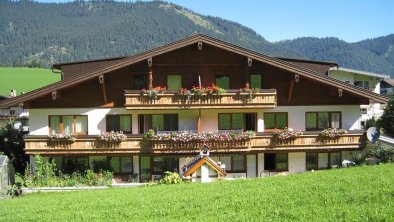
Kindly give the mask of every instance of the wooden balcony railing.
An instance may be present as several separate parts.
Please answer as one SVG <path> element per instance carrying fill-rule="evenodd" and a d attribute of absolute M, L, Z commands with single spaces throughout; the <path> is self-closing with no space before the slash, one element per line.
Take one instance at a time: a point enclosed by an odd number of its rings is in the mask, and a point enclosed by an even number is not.
<path fill-rule="evenodd" d="M 125 105 L 127 109 L 155 109 L 153 110 L 162 109 L 177 109 L 181 108 L 186 109 L 200 109 L 223 108 L 272 108 L 276 106 L 277 98 L 277 94 L 275 89 L 265 89 L 253 94 L 245 93 L 240 93 L 239 90 L 227 90 L 226 92 L 219 95 L 192 95 L 190 96 L 180 95 L 175 91 L 166 91 L 157 94 L 155 98 L 150 97 L 138 90 L 129 90 L 125 91 L 125 95 L 126 101 Z"/>
<path fill-rule="evenodd" d="M 96 136 L 88 136 L 78 137 L 74 143 L 63 143 L 59 142 L 55 143 L 49 141 L 47 136 L 35 136 L 29 135 L 25 137 L 25 148 L 26 154 L 35 154 L 54 155 L 61 154 L 74 155 L 117 154 L 132 154 L 169 153 L 186 153 L 195 154 L 199 152 L 199 148 L 203 144 L 196 142 L 186 142 L 188 143 L 175 142 L 168 140 L 156 141 L 143 139 L 142 135 L 136 135 L 128 136 L 127 140 L 116 144 L 110 144 L 97 140 Z M 255 137 L 249 141 L 213 142 L 206 143 L 210 148 L 213 153 L 217 152 L 224 153 L 263 151 L 294 151 L 317 150 L 342 150 L 357 149 L 365 147 L 366 137 L 364 131 L 351 131 L 334 139 L 325 139 L 320 137 L 318 132 L 307 132 L 303 135 L 290 140 L 282 141 L 278 139 L 271 133 L 260 133 Z"/>

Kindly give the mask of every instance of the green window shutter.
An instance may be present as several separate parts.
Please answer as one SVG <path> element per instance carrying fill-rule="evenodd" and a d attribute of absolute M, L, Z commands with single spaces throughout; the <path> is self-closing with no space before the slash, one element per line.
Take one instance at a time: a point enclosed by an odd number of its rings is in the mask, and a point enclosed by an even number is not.
<path fill-rule="evenodd" d="M 182 88 L 182 80 L 181 75 L 168 75 L 167 78 L 167 89 L 170 90 L 180 90 L 178 89 Z"/>
<path fill-rule="evenodd" d="M 235 113 L 233 114 L 232 115 L 232 124 L 231 129 L 238 129 L 236 130 L 240 129 L 240 130 L 244 129 L 244 115 L 241 113 Z"/>
<path fill-rule="evenodd" d="M 232 114 L 219 114 L 219 130 L 227 130 L 231 129 L 231 117 L 230 115 Z"/>
<path fill-rule="evenodd" d="M 218 86 L 224 89 L 230 89 L 230 77 L 226 75 L 219 75 L 221 76 L 216 76 L 215 83 Z"/>
<path fill-rule="evenodd" d="M 273 113 L 265 113 L 264 116 L 264 121 L 265 129 L 274 129 L 275 127 L 275 114 Z"/>
<path fill-rule="evenodd" d="M 164 115 L 160 114 L 156 114 L 152 115 L 152 128 L 155 130 L 159 130 L 157 131 L 164 130 Z"/>
<path fill-rule="evenodd" d="M 262 75 L 260 74 L 251 74 L 250 77 L 250 88 L 256 88 L 261 89 L 262 87 Z"/>
<path fill-rule="evenodd" d="M 285 113 L 276 113 L 276 128 L 281 129 L 285 129 L 283 128 L 287 127 L 287 114 Z"/>
<path fill-rule="evenodd" d="M 109 163 L 111 167 L 113 170 L 113 172 L 120 172 L 120 161 L 119 157 L 109 157 Z"/>
<path fill-rule="evenodd" d="M 316 117 L 317 113 L 306 113 L 306 130 L 312 130 L 317 128 L 317 126 Z"/>
<path fill-rule="evenodd" d="M 120 131 L 127 132 L 127 133 L 131 133 L 132 129 L 131 128 L 131 116 L 129 115 L 122 116 L 124 115 L 120 116 Z"/>

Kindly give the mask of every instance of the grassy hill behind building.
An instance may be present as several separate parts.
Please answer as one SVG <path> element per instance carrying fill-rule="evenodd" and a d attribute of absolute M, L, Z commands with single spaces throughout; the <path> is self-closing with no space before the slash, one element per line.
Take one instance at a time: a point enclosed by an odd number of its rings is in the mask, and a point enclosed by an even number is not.
<path fill-rule="evenodd" d="M 60 74 L 54 73 L 49 69 L 35 68 L 20 68 L 4 67 L 0 67 L 0 95 L 7 96 L 10 94 L 10 89 L 16 89 L 18 96 L 22 92 L 28 92 L 55 82 L 60 81 Z"/>

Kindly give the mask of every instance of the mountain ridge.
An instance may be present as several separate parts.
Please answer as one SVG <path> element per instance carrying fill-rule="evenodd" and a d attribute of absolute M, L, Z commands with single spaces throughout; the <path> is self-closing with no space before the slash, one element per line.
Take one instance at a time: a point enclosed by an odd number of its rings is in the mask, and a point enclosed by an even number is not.
<path fill-rule="evenodd" d="M 26 64 L 43 65 L 47 67 L 54 63 L 97 59 L 133 55 L 189 36 L 196 32 L 203 34 L 261 53 L 277 57 L 286 57 L 300 59 L 308 59 L 337 62 L 343 67 L 367 71 L 394 75 L 394 34 L 353 43 L 349 43 L 334 37 L 322 38 L 306 37 L 276 42 L 270 42 L 253 30 L 236 22 L 226 20 L 213 16 L 205 16 L 174 4 L 160 1 L 148 2 L 125 2 L 103 1 L 87 2 L 79 1 L 67 3 L 41 3 L 26 1 L 14 2 L 6 0 L 0 0 L 0 64 L 7 66 L 19 66 Z"/>

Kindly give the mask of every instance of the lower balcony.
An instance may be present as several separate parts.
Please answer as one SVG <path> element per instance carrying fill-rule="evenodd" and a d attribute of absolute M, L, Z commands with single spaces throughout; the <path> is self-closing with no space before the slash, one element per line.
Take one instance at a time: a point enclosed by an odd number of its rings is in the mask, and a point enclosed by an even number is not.
<path fill-rule="evenodd" d="M 199 153 L 199 148 L 204 144 L 201 142 L 176 142 L 167 139 L 161 140 L 152 140 L 144 139 L 142 135 L 134 135 L 128 136 L 126 140 L 118 143 L 109 143 L 98 140 L 96 136 L 84 136 L 78 137 L 74 142 L 50 142 L 47 136 L 39 136 L 27 135 L 25 138 L 25 148 L 26 154 L 61 155 L 85 155 L 108 154 L 153 154 L 168 153 L 191 154 L 193 155 Z M 250 140 L 234 141 L 211 141 L 205 143 L 213 153 L 237 153 L 260 152 L 287 151 L 291 152 L 313 150 L 348 150 L 364 148 L 366 143 L 366 138 L 365 131 L 349 131 L 348 133 L 329 139 L 320 137 L 319 132 L 304 132 L 304 134 L 288 140 L 281 140 L 271 133 L 259 133 Z"/>

